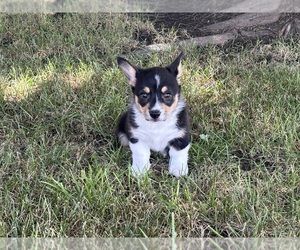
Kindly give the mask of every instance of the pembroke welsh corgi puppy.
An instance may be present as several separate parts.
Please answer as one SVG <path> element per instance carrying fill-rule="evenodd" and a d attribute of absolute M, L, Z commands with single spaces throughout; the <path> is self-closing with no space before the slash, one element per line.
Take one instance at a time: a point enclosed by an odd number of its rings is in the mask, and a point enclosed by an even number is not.
<path fill-rule="evenodd" d="M 135 176 L 141 176 L 145 174 L 150 167 L 150 150 L 162 153 L 165 157 L 168 153 L 170 158 L 169 165 L 169 172 L 177 177 L 187 175 L 188 171 L 188 153 L 190 146 L 189 123 L 188 112 L 187 107 L 181 92 L 180 79 L 182 71 L 181 63 L 182 53 L 169 66 L 165 67 L 140 68 L 121 57 L 117 58 L 118 65 L 127 78 L 132 89 L 133 95 L 133 99 L 128 109 L 120 118 L 117 127 L 116 133 L 121 144 L 125 146 L 129 146 L 132 153 L 132 174 Z"/>

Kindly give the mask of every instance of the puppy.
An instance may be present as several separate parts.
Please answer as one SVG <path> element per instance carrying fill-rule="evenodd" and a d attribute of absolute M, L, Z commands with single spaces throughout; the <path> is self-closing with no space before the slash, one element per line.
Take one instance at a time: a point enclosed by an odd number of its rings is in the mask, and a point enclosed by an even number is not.
<path fill-rule="evenodd" d="M 121 145 L 130 147 L 132 154 L 132 174 L 135 176 L 143 176 L 150 167 L 150 151 L 160 152 L 164 157 L 168 153 L 170 158 L 169 163 L 169 172 L 177 177 L 188 174 L 188 152 L 190 147 L 189 122 L 187 107 L 181 93 L 180 78 L 182 70 L 181 65 L 182 52 L 168 67 L 155 67 L 144 69 L 138 67 L 121 57 L 117 58 L 118 65 L 127 78 L 132 89 L 133 95 L 133 99 L 127 111 L 120 118 L 117 126 L 116 133 Z"/>

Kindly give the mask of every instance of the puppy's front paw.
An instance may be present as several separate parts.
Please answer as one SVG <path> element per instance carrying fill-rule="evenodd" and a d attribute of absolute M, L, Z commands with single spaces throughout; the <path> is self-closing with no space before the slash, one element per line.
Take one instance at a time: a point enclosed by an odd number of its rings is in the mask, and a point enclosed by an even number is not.
<path fill-rule="evenodd" d="M 134 177 L 140 177 L 144 176 L 149 169 L 150 167 L 150 150 L 145 143 L 139 142 L 137 143 L 130 143 L 129 145 L 132 152 L 132 164 L 131 168 L 132 174 Z"/>
<path fill-rule="evenodd" d="M 188 151 L 190 147 L 190 144 L 183 149 L 181 150 L 174 149 L 176 148 L 171 147 L 169 152 L 170 156 L 169 171 L 170 173 L 177 177 L 183 176 L 188 174 Z"/>
<path fill-rule="evenodd" d="M 184 176 L 188 174 L 188 167 L 187 163 L 178 162 L 178 163 L 173 162 L 169 167 L 169 172 L 176 177 Z"/>

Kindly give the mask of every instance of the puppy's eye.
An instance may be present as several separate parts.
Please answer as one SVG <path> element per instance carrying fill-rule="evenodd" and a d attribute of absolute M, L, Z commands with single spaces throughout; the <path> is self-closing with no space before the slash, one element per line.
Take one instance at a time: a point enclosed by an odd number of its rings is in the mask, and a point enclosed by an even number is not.
<path fill-rule="evenodd" d="M 171 93 L 167 92 L 168 93 L 164 93 L 163 96 L 164 100 L 167 101 L 171 101 L 172 97 Z"/>
<path fill-rule="evenodd" d="M 144 92 L 143 92 L 139 94 L 139 97 L 144 100 L 148 99 L 149 96 L 150 95 Z"/>

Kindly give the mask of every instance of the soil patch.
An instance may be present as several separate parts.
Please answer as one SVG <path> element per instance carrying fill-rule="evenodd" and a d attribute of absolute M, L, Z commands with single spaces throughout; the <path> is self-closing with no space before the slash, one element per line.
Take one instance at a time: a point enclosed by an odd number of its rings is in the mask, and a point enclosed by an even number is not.
<path fill-rule="evenodd" d="M 238 36 L 236 40 L 248 42 L 250 40 L 257 40 L 257 38 L 264 43 L 270 43 L 273 39 L 278 37 L 289 38 L 299 36 L 300 30 L 300 13 L 284 13 L 280 14 L 280 17 L 273 22 L 258 24 L 251 26 L 251 25 L 243 27 L 235 27 L 235 25 L 227 26 L 224 30 L 220 29 L 209 29 L 214 24 L 221 24 L 227 21 L 235 18 L 246 13 L 143 13 L 142 15 L 153 23 L 155 28 L 159 31 L 173 29 L 178 30 L 179 39 L 185 39 L 188 37 L 192 38 L 218 35 L 227 32 L 229 28 L 237 33 L 242 32 L 248 32 L 246 37 L 245 35 Z"/>

